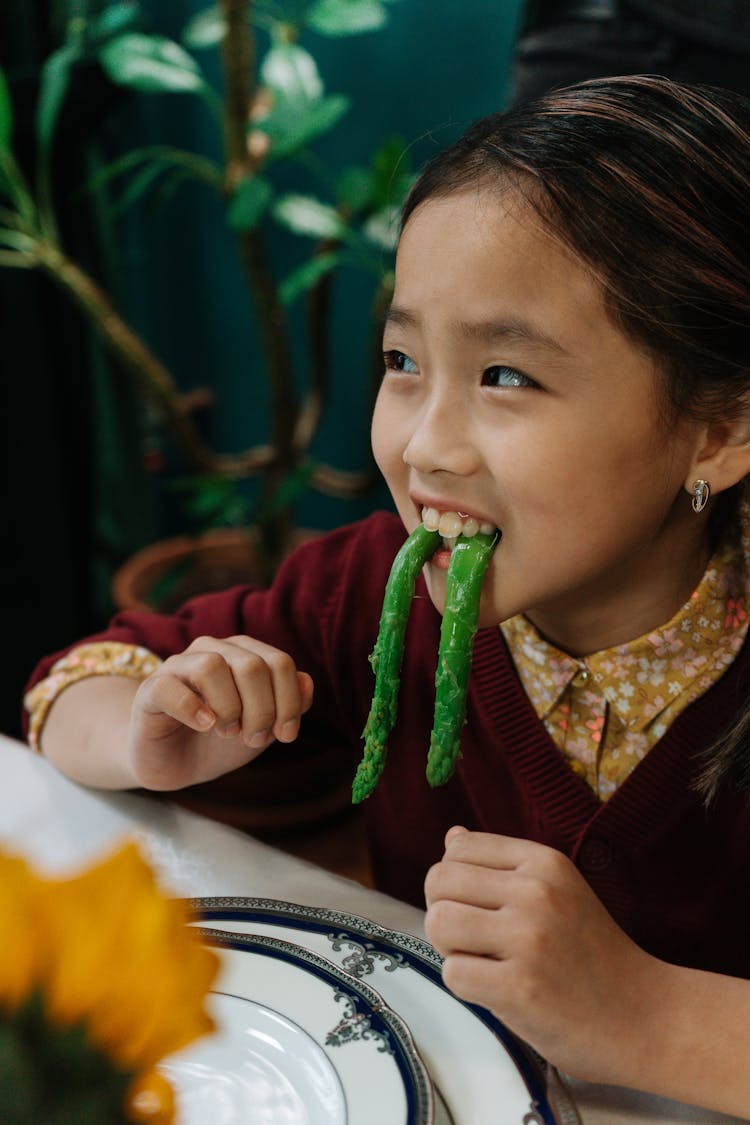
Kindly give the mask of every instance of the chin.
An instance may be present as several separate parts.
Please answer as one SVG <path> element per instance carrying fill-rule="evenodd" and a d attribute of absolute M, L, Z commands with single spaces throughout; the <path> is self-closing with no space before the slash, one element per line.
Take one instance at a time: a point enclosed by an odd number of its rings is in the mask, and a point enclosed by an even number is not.
<path fill-rule="evenodd" d="M 436 575 L 434 570 L 426 575 L 426 583 L 431 602 L 442 617 L 444 611 L 446 589 L 445 572 L 440 572 Z M 496 627 L 506 618 L 501 616 L 493 603 L 483 591 L 480 601 L 480 609 L 478 621 L 478 628 L 489 628 Z"/>

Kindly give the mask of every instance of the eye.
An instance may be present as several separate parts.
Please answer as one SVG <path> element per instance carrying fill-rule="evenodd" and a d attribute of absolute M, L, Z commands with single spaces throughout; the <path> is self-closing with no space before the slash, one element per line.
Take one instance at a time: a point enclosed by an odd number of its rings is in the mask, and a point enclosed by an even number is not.
<path fill-rule="evenodd" d="M 536 382 L 517 369 L 504 365 L 498 365 L 487 368 L 482 374 L 482 386 L 498 387 L 502 388 L 509 387 L 533 387 L 537 386 Z"/>
<path fill-rule="evenodd" d="M 402 352 L 397 350 L 388 350 L 383 353 L 384 364 L 387 371 L 400 371 L 408 373 L 417 373 L 418 369 L 417 365 L 409 356 Z"/>

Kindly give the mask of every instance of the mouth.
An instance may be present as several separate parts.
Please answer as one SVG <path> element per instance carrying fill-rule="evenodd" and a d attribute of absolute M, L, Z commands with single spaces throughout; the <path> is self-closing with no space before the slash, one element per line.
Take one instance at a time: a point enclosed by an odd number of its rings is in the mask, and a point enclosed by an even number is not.
<path fill-rule="evenodd" d="M 421 507 L 422 522 L 429 531 L 438 531 L 441 535 L 444 551 L 451 552 L 459 536 L 471 538 L 478 534 L 493 535 L 497 530 L 496 525 L 489 521 L 481 520 L 471 515 L 454 510 L 441 510 L 430 507 Z"/>

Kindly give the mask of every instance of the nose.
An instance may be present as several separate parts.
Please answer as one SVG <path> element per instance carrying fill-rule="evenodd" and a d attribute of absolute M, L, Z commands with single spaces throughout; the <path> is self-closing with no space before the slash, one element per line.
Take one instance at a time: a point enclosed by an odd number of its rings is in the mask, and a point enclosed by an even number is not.
<path fill-rule="evenodd" d="M 441 471 L 455 475 L 468 476 L 476 470 L 479 460 L 478 453 L 471 439 L 471 427 L 465 408 L 451 396 L 436 396 L 425 404 L 403 453 L 403 461 L 418 473 L 427 474 Z"/>

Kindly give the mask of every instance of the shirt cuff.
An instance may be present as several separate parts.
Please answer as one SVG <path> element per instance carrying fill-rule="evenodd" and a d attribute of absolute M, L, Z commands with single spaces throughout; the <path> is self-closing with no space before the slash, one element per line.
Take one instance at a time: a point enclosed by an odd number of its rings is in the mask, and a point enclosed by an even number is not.
<path fill-rule="evenodd" d="M 138 680 L 144 680 L 161 665 L 161 659 L 145 647 L 118 642 L 105 641 L 81 645 L 71 650 L 54 664 L 48 676 L 33 687 L 24 698 L 24 705 L 29 715 L 28 743 L 33 749 L 39 752 L 41 734 L 51 706 L 65 688 L 83 679 L 95 676 L 121 676 Z"/>

